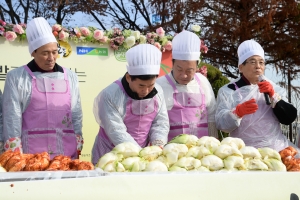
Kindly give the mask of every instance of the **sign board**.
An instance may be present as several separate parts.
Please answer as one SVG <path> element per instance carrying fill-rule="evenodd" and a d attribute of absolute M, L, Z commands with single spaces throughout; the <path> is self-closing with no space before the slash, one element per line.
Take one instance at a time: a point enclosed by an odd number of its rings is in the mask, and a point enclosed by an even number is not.
<path fill-rule="evenodd" d="M 99 126 L 95 120 L 93 113 L 93 105 L 94 99 L 99 93 L 103 89 L 117 79 L 123 76 L 126 72 L 126 68 L 125 49 L 121 49 L 114 51 L 107 45 L 86 44 L 59 42 L 59 57 L 57 61 L 58 64 L 75 72 L 78 76 L 83 114 L 83 132 L 84 142 L 82 154 L 80 159 L 90 161 L 91 159 L 91 150 L 94 143 L 94 140 L 99 129 Z M 11 42 L 6 41 L 4 37 L 0 37 L 0 44 L 1 48 L 0 57 L 0 89 L 3 91 L 6 75 L 9 71 L 28 63 L 33 59 L 29 53 L 27 41 L 19 42 L 15 41 Z M 163 75 L 171 70 L 171 52 L 169 51 L 163 54 L 163 58 L 160 75 Z"/>
<path fill-rule="evenodd" d="M 156 24 L 154 23 L 160 23 L 161 21 L 161 16 L 157 14 L 152 14 L 152 23 Z"/>

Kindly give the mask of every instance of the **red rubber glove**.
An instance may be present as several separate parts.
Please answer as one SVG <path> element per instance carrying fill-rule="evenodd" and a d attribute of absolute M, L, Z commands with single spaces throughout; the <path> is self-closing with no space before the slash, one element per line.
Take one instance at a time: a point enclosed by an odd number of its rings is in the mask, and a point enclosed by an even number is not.
<path fill-rule="evenodd" d="M 249 100 L 241 104 L 238 104 L 236 107 L 236 108 L 235 112 L 237 116 L 242 117 L 247 114 L 251 114 L 256 112 L 258 108 L 258 106 L 255 100 L 256 99 L 253 99 Z"/>
<path fill-rule="evenodd" d="M 263 82 L 259 82 L 258 85 L 260 93 L 268 93 L 270 97 L 273 97 L 274 93 L 275 93 L 273 87 L 270 82 L 266 81 L 261 81 Z"/>

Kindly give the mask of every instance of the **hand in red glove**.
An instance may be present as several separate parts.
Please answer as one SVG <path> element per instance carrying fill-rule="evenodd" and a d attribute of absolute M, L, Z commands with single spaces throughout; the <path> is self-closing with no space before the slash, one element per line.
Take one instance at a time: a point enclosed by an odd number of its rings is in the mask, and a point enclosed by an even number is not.
<path fill-rule="evenodd" d="M 238 104 L 236 107 L 236 108 L 235 112 L 237 116 L 242 117 L 247 114 L 251 114 L 256 112 L 258 108 L 258 106 L 255 100 L 256 99 L 253 99 L 249 100 L 241 104 Z"/>
<path fill-rule="evenodd" d="M 258 85 L 260 93 L 268 93 L 270 97 L 273 97 L 274 93 L 275 93 L 273 87 L 270 82 L 266 81 L 261 81 L 263 82 L 259 82 Z"/>

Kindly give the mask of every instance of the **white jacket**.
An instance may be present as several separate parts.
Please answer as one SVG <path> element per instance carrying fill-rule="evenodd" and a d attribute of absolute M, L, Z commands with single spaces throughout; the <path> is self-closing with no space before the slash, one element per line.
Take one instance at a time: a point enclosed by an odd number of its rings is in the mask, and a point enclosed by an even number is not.
<path fill-rule="evenodd" d="M 32 77 L 28 73 L 23 66 L 8 72 L 6 78 L 4 90 L 3 95 L 3 107 L 2 105 L 3 113 L 3 130 L 4 142 L 11 138 L 17 137 L 21 137 L 22 129 L 22 114 L 26 109 L 29 104 L 31 98 L 32 82 L 31 83 Z M 79 86 L 76 74 L 68 69 L 64 68 L 68 76 L 71 93 L 71 99 L 72 121 L 75 133 L 82 136 L 82 112 L 80 96 L 79 90 Z M 37 78 L 48 77 L 46 78 L 64 79 L 64 74 L 60 72 L 45 73 L 37 72 L 32 72 Z"/>

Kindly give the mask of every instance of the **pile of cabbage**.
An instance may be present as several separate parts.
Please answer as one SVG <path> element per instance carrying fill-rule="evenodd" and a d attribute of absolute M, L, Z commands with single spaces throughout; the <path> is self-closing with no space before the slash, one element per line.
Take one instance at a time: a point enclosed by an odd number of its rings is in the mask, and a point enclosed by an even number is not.
<path fill-rule="evenodd" d="M 157 171 L 161 172 L 172 171 L 202 171 L 206 172 L 215 171 L 247 171 L 251 170 L 270 171 L 286 171 L 286 166 L 282 163 L 281 158 L 278 152 L 270 148 L 255 148 L 251 146 L 245 146 L 245 143 L 240 138 L 227 137 L 220 141 L 213 137 L 205 136 L 198 138 L 193 135 L 181 134 L 174 138 L 167 144 L 162 149 L 157 146 L 149 146 L 142 149 L 134 144 L 126 142 L 118 145 L 110 152 L 102 156 L 95 167 L 97 167 L 107 172 L 142 172 Z"/>

